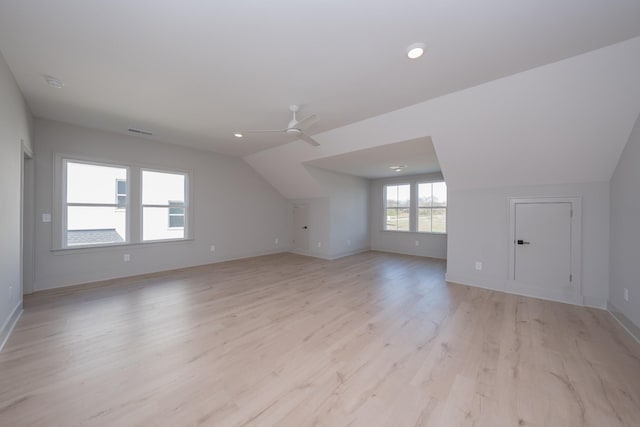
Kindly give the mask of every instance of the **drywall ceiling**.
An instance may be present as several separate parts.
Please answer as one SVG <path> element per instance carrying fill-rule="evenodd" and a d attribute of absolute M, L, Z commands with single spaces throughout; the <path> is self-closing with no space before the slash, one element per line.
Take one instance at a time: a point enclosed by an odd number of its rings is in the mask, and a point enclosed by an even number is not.
<path fill-rule="evenodd" d="M 315 135 L 321 146 L 311 151 L 301 144 L 293 143 L 272 148 L 244 157 L 248 162 L 287 198 L 321 197 L 324 193 L 301 164 L 354 151 L 385 145 L 390 141 L 402 141 L 431 135 L 443 174 L 450 189 L 457 190 L 518 186 L 609 181 L 640 110 L 640 37 L 470 88 L 408 107 Z"/>
<path fill-rule="evenodd" d="M 306 113 L 317 113 L 321 120 L 310 133 L 320 133 L 443 95 L 640 35 L 640 2 L 620 0 L 468 0 L 432 1 L 417 0 L 379 1 L 364 0 L 180 2 L 141 0 L 83 1 L 68 0 L 3 0 L 0 4 L 0 48 L 35 116 L 124 133 L 129 126 L 151 130 L 154 138 L 234 155 L 245 155 L 292 141 L 291 137 L 273 134 L 253 135 L 240 142 L 231 135 L 238 129 L 284 127 L 289 120 L 288 104 L 302 104 Z M 405 57 L 405 47 L 414 42 L 425 42 L 428 49 L 424 57 L 412 62 Z M 57 90 L 45 84 L 45 73 L 63 80 L 65 87 Z"/>
<path fill-rule="evenodd" d="M 307 162 L 304 164 L 336 172 L 372 179 L 380 178 L 432 173 L 440 172 L 440 167 L 431 138 L 427 137 L 417 138 L 417 139 L 379 146 L 338 155 L 321 158 Z M 389 167 L 402 165 L 407 167 L 398 172 L 394 171 Z"/>

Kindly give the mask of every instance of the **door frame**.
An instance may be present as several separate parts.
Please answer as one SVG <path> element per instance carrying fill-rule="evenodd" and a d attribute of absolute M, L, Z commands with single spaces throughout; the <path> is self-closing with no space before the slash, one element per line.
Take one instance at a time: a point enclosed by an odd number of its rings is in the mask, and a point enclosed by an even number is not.
<path fill-rule="evenodd" d="M 20 255 L 20 281 L 20 291 L 21 295 L 29 294 L 34 292 L 34 257 L 35 205 L 35 174 L 34 155 L 32 150 L 25 144 L 22 138 L 20 144 Z M 25 226 L 31 232 L 25 237 Z M 25 198 L 25 194 L 29 199 L 28 204 Z M 29 240 L 24 240 L 27 236 Z"/>
<path fill-rule="evenodd" d="M 507 291 L 523 295 L 574 304 L 583 305 L 582 280 L 581 268 L 582 260 L 582 197 L 529 197 L 523 198 L 515 197 L 509 199 L 509 239 L 508 243 L 509 251 L 509 274 L 507 282 Z M 545 203 L 570 203 L 572 215 L 571 228 L 571 251 L 570 255 L 572 280 L 568 289 L 555 291 L 543 289 L 515 281 L 515 276 L 516 204 L 543 204 Z"/>

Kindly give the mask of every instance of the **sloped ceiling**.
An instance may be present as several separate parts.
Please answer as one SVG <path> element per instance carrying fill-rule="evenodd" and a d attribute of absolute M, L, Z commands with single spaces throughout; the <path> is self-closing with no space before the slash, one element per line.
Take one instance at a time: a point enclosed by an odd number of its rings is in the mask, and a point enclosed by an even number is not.
<path fill-rule="evenodd" d="M 326 132 L 314 136 L 322 145 L 316 148 L 293 143 L 249 155 L 244 158 L 287 198 L 321 197 L 325 195 L 305 170 L 302 163 L 353 151 L 426 136 L 432 138 L 444 176 L 450 188 L 461 189 L 486 188 L 513 185 L 535 185 L 609 180 L 640 109 L 640 37 L 614 45 L 457 92 Z"/>
<path fill-rule="evenodd" d="M 636 0 L 363 0 L 177 1 L 121 0 L 90 1 L 68 0 L 1 0 L 0 5 L 0 48 L 35 116 L 98 129 L 126 133 L 129 126 L 153 131 L 152 139 L 241 156 L 295 140 L 283 134 L 252 135 L 240 141 L 231 136 L 236 130 L 282 128 L 290 120 L 288 104 L 303 104 L 303 113 L 317 113 L 321 120 L 311 132 L 323 132 L 479 84 L 596 49 L 640 35 L 640 2 Z M 428 48 L 424 57 L 412 62 L 405 57 L 405 49 L 413 42 L 424 42 Z M 42 77 L 49 73 L 66 83 L 63 89 L 50 88 Z"/>

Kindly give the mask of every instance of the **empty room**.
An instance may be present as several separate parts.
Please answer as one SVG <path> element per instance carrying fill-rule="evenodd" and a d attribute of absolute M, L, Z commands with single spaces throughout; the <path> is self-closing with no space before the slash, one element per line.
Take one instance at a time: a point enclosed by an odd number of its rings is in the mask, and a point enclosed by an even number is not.
<path fill-rule="evenodd" d="M 640 426 L 640 0 L 289 1 L 0 0 L 0 339 L 0 426 L 7 426 L 326 426 L 487 426 Z"/>

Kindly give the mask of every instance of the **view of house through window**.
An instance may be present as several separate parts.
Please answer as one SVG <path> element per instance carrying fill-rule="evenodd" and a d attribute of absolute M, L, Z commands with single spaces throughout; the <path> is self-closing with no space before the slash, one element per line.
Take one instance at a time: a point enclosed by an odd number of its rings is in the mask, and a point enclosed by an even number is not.
<path fill-rule="evenodd" d="M 72 161 L 66 161 L 66 194 L 64 210 L 66 230 L 65 243 L 67 247 L 127 242 L 126 228 L 127 222 L 126 189 L 128 171 L 126 167 L 121 167 Z M 116 193 L 114 197 L 114 186 Z"/>
<path fill-rule="evenodd" d="M 386 217 L 385 226 L 385 230 L 410 231 L 410 212 L 411 186 L 408 184 L 401 184 L 399 185 L 387 185 L 385 188 L 385 211 Z"/>
<path fill-rule="evenodd" d="M 185 174 L 143 170 L 142 175 L 142 233 L 144 241 L 185 238 Z"/>

